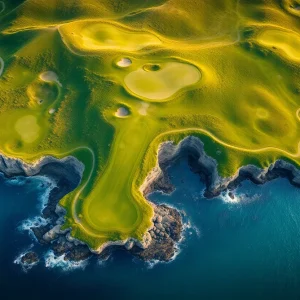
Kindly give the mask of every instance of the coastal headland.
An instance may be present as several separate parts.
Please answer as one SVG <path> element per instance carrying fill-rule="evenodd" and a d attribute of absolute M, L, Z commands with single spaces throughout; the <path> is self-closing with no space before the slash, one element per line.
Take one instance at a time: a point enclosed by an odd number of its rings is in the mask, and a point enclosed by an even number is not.
<path fill-rule="evenodd" d="M 7 176 L 46 176 L 56 184 L 50 194 L 48 204 L 41 214 L 48 224 L 32 229 L 39 242 L 47 244 L 57 256 L 64 254 L 66 259 L 77 260 L 86 259 L 91 253 L 105 256 L 112 248 L 120 247 L 145 260 L 158 260 L 169 261 L 173 257 L 184 226 L 180 213 L 174 208 L 147 201 L 147 195 L 156 190 L 171 192 L 174 188 L 168 176 L 168 167 L 179 158 L 186 156 L 192 169 L 206 185 L 205 197 L 214 198 L 224 191 L 234 198 L 234 190 L 245 178 L 261 184 L 277 177 L 287 177 L 293 185 L 299 186 L 300 140 L 300 109 L 299 2 L 286 0 L 249 3 L 231 0 L 211 2 L 207 1 L 153 0 L 147 1 L 99 0 L 73 1 L 54 1 L 19 0 L 0 2 L 0 131 L 1 171 Z M 37 259 L 35 255 L 29 254 L 23 260 Z"/>

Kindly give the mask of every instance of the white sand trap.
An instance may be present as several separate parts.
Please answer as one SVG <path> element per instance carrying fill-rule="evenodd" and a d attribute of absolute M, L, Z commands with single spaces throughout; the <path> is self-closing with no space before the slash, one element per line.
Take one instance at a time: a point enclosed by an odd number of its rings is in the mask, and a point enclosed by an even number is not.
<path fill-rule="evenodd" d="M 49 110 L 49 114 L 53 114 L 57 111 L 53 108 Z"/>
<path fill-rule="evenodd" d="M 58 76 L 55 72 L 51 71 L 48 71 L 41 73 L 39 77 L 40 77 L 40 79 L 46 82 L 56 82 L 61 88 L 62 86 L 62 85 L 59 80 Z"/>
<path fill-rule="evenodd" d="M 123 118 L 130 116 L 128 115 L 130 114 L 128 109 L 124 107 L 120 107 L 115 114 L 116 117 Z"/>
<path fill-rule="evenodd" d="M 147 115 L 147 111 L 150 105 L 149 103 L 142 103 L 140 109 L 138 110 L 139 114 L 145 116 Z"/>
<path fill-rule="evenodd" d="M 37 123 L 37 119 L 35 116 L 31 115 L 27 115 L 23 117 L 22 117 L 16 122 L 15 127 L 16 130 L 21 137 L 23 141 L 27 143 L 31 143 L 35 141 L 39 136 L 40 127 Z"/>
<path fill-rule="evenodd" d="M 118 66 L 122 68 L 124 68 L 129 67 L 132 63 L 132 61 L 128 58 L 123 58 L 116 63 L 117 65 Z"/>
<path fill-rule="evenodd" d="M 0 78 L 4 70 L 4 64 L 5 66 L 4 61 L 0 56 Z"/>

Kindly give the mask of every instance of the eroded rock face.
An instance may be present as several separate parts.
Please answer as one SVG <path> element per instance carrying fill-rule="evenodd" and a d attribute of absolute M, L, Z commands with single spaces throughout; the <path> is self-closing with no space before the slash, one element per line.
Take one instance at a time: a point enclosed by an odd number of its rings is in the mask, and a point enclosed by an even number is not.
<path fill-rule="evenodd" d="M 174 188 L 169 178 L 168 172 L 168 168 L 178 160 L 184 157 L 188 158 L 191 171 L 198 174 L 203 182 L 207 185 L 204 196 L 211 198 L 218 196 L 224 191 L 228 190 L 232 190 L 238 187 L 241 182 L 248 179 L 257 184 L 263 184 L 271 180 L 281 177 L 287 178 L 294 186 L 300 187 L 300 170 L 290 163 L 283 160 L 278 160 L 265 169 L 261 169 L 253 165 L 244 166 L 237 170 L 236 174 L 227 178 L 223 178 L 219 176 L 217 166 L 217 161 L 211 157 L 207 156 L 204 150 L 204 145 L 200 139 L 192 136 L 189 136 L 176 145 L 172 142 L 166 142 L 160 145 L 158 153 L 158 158 L 157 165 L 150 173 L 141 187 L 141 191 L 146 195 L 155 191 L 162 191 L 166 193 L 172 192 Z"/>
<path fill-rule="evenodd" d="M 198 138 L 190 136 L 181 141 L 177 146 L 172 142 L 168 142 L 162 143 L 159 147 L 158 154 L 157 165 L 150 173 L 141 187 L 141 190 L 145 196 L 155 191 L 161 191 L 167 193 L 174 191 L 174 187 L 171 182 L 168 173 L 168 168 L 181 158 L 186 157 L 193 158 L 193 172 L 201 174 L 209 189 L 214 189 L 218 188 L 222 181 L 218 174 L 216 160 L 206 155 L 204 149 L 204 145 Z"/>
<path fill-rule="evenodd" d="M 178 243 L 181 237 L 182 227 L 183 229 L 182 219 L 180 214 L 177 210 L 166 205 L 159 205 L 154 208 L 155 214 L 153 220 L 154 225 L 152 229 L 148 230 L 151 237 L 151 242 L 147 248 L 143 249 L 135 246 L 131 249 L 131 253 L 140 258 L 144 260 L 154 260 L 167 261 L 171 260 L 174 255 L 176 251 L 176 243 Z"/>
<path fill-rule="evenodd" d="M 109 243 L 95 254 L 83 243 L 71 237 L 69 230 L 60 230 L 63 223 L 65 211 L 58 204 L 62 197 L 77 187 L 82 179 L 83 165 L 74 158 L 68 157 L 62 160 L 49 157 L 43 158 L 33 165 L 29 165 L 17 159 L 7 158 L 0 155 L 0 171 L 7 176 L 46 176 L 55 182 L 56 186 L 51 190 L 46 208 L 42 211 L 42 217 L 50 221 L 46 224 L 31 229 L 39 242 L 51 248 L 57 256 L 64 255 L 64 259 L 75 261 L 85 260 L 94 254 L 105 261 L 115 249 L 122 249 L 146 261 L 151 260 L 170 261 L 176 252 L 176 244 L 180 241 L 183 228 L 182 218 L 179 211 L 166 205 L 153 205 L 154 211 L 153 225 L 145 235 L 143 241 L 138 241 L 134 239 Z M 145 196 L 157 190 L 170 194 L 174 189 L 168 174 L 168 168 L 178 160 L 184 157 L 188 158 L 191 170 L 199 175 L 201 180 L 205 182 L 206 186 L 205 197 L 212 198 L 225 191 L 231 191 L 238 187 L 242 181 L 249 179 L 257 184 L 262 184 L 279 177 L 285 177 L 294 185 L 300 187 L 300 170 L 293 165 L 283 160 L 279 160 L 264 170 L 252 165 L 241 167 L 234 176 L 227 178 L 221 178 L 217 171 L 217 162 L 212 158 L 207 156 L 204 150 L 204 146 L 200 139 L 191 136 L 184 139 L 177 145 L 171 142 L 166 142 L 160 145 L 158 153 L 157 165 L 149 174 L 141 187 L 141 191 Z M 36 261 L 36 256 L 32 253 L 24 257 L 24 261 Z"/>

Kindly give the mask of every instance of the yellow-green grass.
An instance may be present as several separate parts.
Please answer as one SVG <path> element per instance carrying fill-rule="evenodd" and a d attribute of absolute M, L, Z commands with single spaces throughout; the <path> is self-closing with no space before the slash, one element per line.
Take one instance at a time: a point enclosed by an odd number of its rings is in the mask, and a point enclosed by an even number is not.
<path fill-rule="evenodd" d="M 77 50 L 80 53 L 86 53 L 106 50 L 123 51 L 134 52 L 150 46 L 158 46 L 162 43 L 158 37 L 153 34 L 146 32 L 133 31 L 119 25 L 94 21 L 89 22 L 83 21 L 74 23 L 68 24 L 59 28 L 60 32 L 64 37 L 67 46 L 71 49 Z"/>
<path fill-rule="evenodd" d="M 283 55 L 289 59 L 297 61 L 300 61 L 300 35 L 296 33 L 288 31 L 277 29 L 265 29 L 258 37 L 258 42 L 264 46 L 275 49 L 277 49 L 282 52 Z"/>
<path fill-rule="evenodd" d="M 6 154 L 32 162 L 44 155 L 52 155 L 61 158 L 72 154 L 86 165 L 80 186 L 61 200 L 60 204 L 67 210 L 64 228 L 71 228 L 71 234 L 96 250 L 108 241 L 124 240 L 130 237 L 141 239 L 150 225 L 154 210 L 138 189 L 156 163 L 156 154 L 160 142 L 172 140 L 176 143 L 188 135 L 195 135 L 204 142 L 206 152 L 217 160 L 221 176 L 231 176 L 243 165 L 251 163 L 264 168 L 279 158 L 288 160 L 296 165 L 300 163 L 298 144 L 300 140 L 300 85 L 299 81 L 300 67 L 297 53 L 299 24 L 287 8 L 274 1 L 246 3 L 229 0 L 203 1 L 181 0 L 127 1 L 110 0 L 64 1 L 28 0 L 18 6 L 10 3 L 0 21 L 0 71 L 3 65 L 3 73 L 0 77 L 0 148 Z M 130 113 L 125 117 L 118 117 L 117 110 L 123 107 Z M 117 64 L 124 57 L 132 63 L 120 68 Z M 49 114 L 50 109 L 56 110 L 53 114 Z"/>

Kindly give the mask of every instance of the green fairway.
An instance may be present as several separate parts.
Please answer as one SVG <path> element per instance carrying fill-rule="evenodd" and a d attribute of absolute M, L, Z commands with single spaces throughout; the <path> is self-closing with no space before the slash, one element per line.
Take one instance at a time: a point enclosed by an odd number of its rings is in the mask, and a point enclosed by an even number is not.
<path fill-rule="evenodd" d="M 300 61 L 300 35 L 293 32 L 285 31 L 277 29 L 267 29 L 260 34 L 258 40 L 263 46 L 266 46 L 274 49 L 278 49 L 289 59 L 297 61 Z"/>
<path fill-rule="evenodd" d="M 148 1 L 110 0 L 63 1 L 59 0 L 27 0 L 18 5 L 14 2 L 0 2 L 0 149 L 4 154 L 32 162 L 44 155 L 52 155 L 61 158 L 72 154 L 85 164 L 85 170 L 79 187 L 61 200 L 59 204 L 66 209 L 64 228 L 71 228 L 71 235 L 85 242 L 93 249 L 100 249 L 106 242 L 125 240 L 130 237 L 141 239 L 152 224 L 153 208 L 140 192 L 140 187 L 149 173 L 156 165 L 158 147 L 161 142 L 171 140 L 177 143 L 187 135 L 195 135 L 204 142 L 206 152 L 217 160 L 221 176 L 231 176 L 243 165 L 251 163 L 264 168 L 279 158 L 285 158 L 296 165 L 300 163 L 299 143 L 300 139 L 300 34 L 298 1 L 252 1 L 220 0 L 212 1 L 152 0 Z"/>
<path fill-rule="evenodd" d="M 126 51 L 137 51 L 149 46 L 161 45 L 161 41 L 153 34 L 140 32 L 133 32 L 125 28 L 122 28 L 118 23 L 118 26 L 111 24 L 106 24 L 102 22 L 92 21 L 90 22 L 83 21 L 62 26 L 59 30 L 66 40 L 67 45 L 71 48 L 75 48 L 79 51 L 84 53 L 85 52 L 105 50 Z"/>

